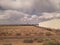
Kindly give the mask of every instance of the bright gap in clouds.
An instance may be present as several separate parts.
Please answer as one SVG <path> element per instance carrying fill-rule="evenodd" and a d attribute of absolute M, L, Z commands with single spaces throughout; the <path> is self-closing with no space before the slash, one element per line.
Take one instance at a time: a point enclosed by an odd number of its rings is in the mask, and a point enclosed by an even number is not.
<path fill-rule="evenodd" d="M 56 18 L 60 18 L 60 0 L 0 0 L 0 24 L 14 24 L 27 23 L 35 23 L 33 24 L 38 23 L 39 23 L 39 22 L 48 20 Z"/>

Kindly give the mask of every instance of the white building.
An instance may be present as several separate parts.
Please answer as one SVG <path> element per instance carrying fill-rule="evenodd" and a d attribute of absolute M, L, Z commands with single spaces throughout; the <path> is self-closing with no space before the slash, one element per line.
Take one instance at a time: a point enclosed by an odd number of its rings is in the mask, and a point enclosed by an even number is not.
<path fill-rule="evenodd" d="M 39 25 L 41 27 L 52 28 L 56 29 L 60 29 L 60 19 L 55 19 L 47 21 L 44 22 L 40 22 Z"/>

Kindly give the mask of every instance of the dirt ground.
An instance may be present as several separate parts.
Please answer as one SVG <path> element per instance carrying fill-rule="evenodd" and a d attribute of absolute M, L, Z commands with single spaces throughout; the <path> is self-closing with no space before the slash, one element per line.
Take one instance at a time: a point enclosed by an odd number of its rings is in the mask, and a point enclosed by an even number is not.
<path fill-rule="evenodd" d="M 31 37 L 37 36 L 41 36 L 39 37 L 46 36 L 54 36 L 52 37 L 57 36 L 59 36 L 60 35 L 60 32 L 58 30 L 57 33 L 58 35 L 55 35 L 57 34 L 49 29 L 47 29 L 40 27 L 36 26 L 38 27 L 34 26 L 0 26 L 0 37 L 6 36 L 5 37 L 11 36 L 15 37 L 14 36 L 18 37 L 16 36 L 23 36 L 21 37 L 25 36 L 23 37 L 28 36 L 33 36 Z M 10 44 L 15 45 L 43 45 L 43 43 L 38 43 L 35 41 L 32 43 L 25 43 L 24 44 L 23 39 L 2 39 L 4 40 L 0 40 L 0 45 L 12 45 Z M 20 33 L 22 35 L 19 35 Z M 16 35 L 17 33 L 18 35 Z M 49 32 L 49 30 L 50 30 L 50 31 Z M 59 33 L 58 33 L 58 32 L 59 32 Z"/>
<path fill-rule="evenodd" d="M 42 45 L 42 43 L 32 42 L 34 43 L 24 43 L 23 40 L 13 40 L 9 39 L 11 40 L 0 40 L 0 45 L 8 44 L 17 45 Z"/>

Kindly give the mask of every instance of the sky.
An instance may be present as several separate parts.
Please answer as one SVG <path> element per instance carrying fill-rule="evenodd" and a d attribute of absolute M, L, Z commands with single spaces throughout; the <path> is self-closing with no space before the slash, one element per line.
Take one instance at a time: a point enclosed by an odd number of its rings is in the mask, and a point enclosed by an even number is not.
<path fill-rule="evenodd" d="M 26 23 L 31 24 L 36 24 L 40 22 L 53 19 L 60 18 L 60 0 L 0 0 L 0 24 L 28 24 Z"/>

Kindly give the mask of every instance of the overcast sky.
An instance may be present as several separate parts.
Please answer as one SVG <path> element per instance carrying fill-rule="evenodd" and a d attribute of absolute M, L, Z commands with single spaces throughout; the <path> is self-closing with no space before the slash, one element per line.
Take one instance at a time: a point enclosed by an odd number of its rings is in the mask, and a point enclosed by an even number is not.
<path fill-rule="evenodd" d="M 21 24 L 26 23 L 34 23 L 32 24 L 38 23 L 42 21 L 46 21 L 47 20 L 56 18 L 60 18 L 60 0 L 0 0 L 0 24 L 19 24 L 23 23 Z"/>

